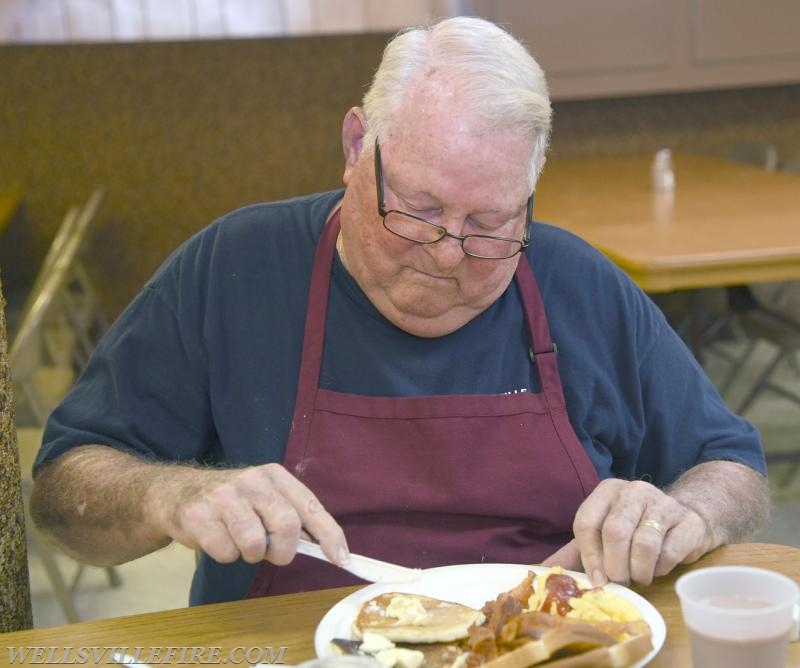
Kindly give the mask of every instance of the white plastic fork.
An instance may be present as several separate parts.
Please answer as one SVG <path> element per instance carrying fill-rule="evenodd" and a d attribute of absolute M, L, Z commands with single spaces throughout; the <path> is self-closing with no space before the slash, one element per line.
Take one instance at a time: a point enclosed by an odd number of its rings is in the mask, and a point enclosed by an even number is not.
<path fill-rule="evenodd" d="M 410 568 L 352 553 L 350 553 L 348 561 L 343 565 L 334 564 L 358 577 L 371 582 L 388 583 L 401 583 L 417 581 L 423 576 L 420 568 Z M 332 563 L 325 555 L 319 545 L 304 539 L 300 539 L 297 552 L 305 555 Z"/>

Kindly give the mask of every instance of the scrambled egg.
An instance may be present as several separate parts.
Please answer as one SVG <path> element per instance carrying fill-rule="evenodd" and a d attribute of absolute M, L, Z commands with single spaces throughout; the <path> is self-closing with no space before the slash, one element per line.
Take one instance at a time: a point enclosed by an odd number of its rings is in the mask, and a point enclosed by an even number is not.
<path fill-rule="evenodd" d="M 587 582 L 576 580 L 577 585 L 583 592 L 580 597 L 574 597 L 569 599 L 570 610 L 566 616 L 587 621 L 606 621 L 610 620 L 627 622 L 641 619 L 641 614 L 634 605 L 615 592 L 605 589 L 592 589 Z M 564 574 L 564 569 L 560 567 L 554 567 L 534 580 L 534 592 L 529 599 L 527 609 L 534 611 L 542 610 L 547 596 L 546 582 L 551 575 Z M 554 614 L 554 610 L 548 610 L 549 614 Z"/>
<path fill-rule="evenodd" d="M 572 609 L 566 616 L 581 619 L 587 621 L 603 621 L 608 620 L 629 622 L 641 619 L 641 615 L 634 605 L 614 592 L 602 589 L 584 592 L 579 598 L 572 598 L 568 601 Z"/>
<path fill-rule="evenodd" d="M 552 575 L 564 574 L 565 570 L 561 567 L 557 566 L 549 569 L 546 573 L 537 576 L 534 580 L 534 593 L 529 597 L 527 609 L 531 611 L 542 611 L 544 604 L 547 594 L 546 583 L 548 578 Z"/>

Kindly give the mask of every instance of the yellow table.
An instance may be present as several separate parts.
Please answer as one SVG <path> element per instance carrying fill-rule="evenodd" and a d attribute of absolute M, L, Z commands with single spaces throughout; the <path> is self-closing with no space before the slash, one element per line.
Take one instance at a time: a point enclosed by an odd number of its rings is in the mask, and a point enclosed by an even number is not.
<path fill-rule="evenodd" d="M 314 656 L 313 639 L 315 628 L 325 613 L 337 602 L 357 588 L 343 588 L 205 606 L 3 634 L 5 648 L 0 654 L 0 668 L 10 665 L 9 648 L 45 647 L 43 659 L 47 660 L 51 647 L 55 660 L 63 657 L 67 647 L 71 648 L 70 660 L 75 659 L 78 648 L 143 647 L 148 649 L 139 655 L 145 661 L 150 647 L 204 647 L 207 660 L 212 648 L 219 648 L 216 663 L 223 664 L 235 648 L 264 648 L 272 647 L 276 659 L 281 647 L 287 647 L 282 657 L 286 664 L 296 664 Z M 682 621 L 678 601 L 674 591 L 675 580 L 682 573 L 695 568 L 718 564 L 760 566 L 784 573 L 800 583 L 800 549 L 786 546 L 753 543 L 722 547 L 693 564 L 657 580 L 653 585 L 636 589 L 659 610 L 667 625 L 667 638 L 661 651 L 650 664 L 651 668 L 691 666 L 687 634 Z M 792 643 L 789 665 L 800 666 L 800 643 Z M 96 665 L 90 650 L 87 665 Z M 242 650 L 234 654 L 234 659 L 242 659 Z"/>
<path fill-rule="evenodd" d="M 676 186 L 673 194 L 656 194 L 651 187 L 650 166 L 653 155 L 624 155 L 581 157 L 549 157 L 536 191 L 536 219 L 569 229 L 600 249 L 649 293 L 717 286 L 800 279 L 800 177 L 795 174 L 773 172 L 713 157 L 678 152 L 673 157 Z"/>

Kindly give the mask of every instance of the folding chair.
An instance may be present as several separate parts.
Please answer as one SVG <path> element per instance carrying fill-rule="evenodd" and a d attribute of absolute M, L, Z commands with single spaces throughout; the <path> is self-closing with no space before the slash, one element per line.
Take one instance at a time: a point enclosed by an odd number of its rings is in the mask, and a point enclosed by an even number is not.
<path fill-rule="evenodd" d="M 34 425 L 43 427 L 49 414 L 71 386 L 78 371 L 74 362 L 75 355 L 69 345 L 50 357 L 43 341 L 49 340 L 51 352 L 55 352 L 52 342 L 57 339 L 68 343 L 75 338 L 65 326 L 67 315 L 59 301 L 58 296 L 67 279 L 69 269 L 78 247 L 77 238 L 65 243 L 60 253 L 41 280 L 37 280 L 37 293 L 30 296 L 28 307 L 23 313 L 20 325 L 12 341 L 9 353 L 9 363 L 19 402 L 23 402 L 16 409 L 27 408 Z"/>
<path fill-rule="evenodd" d="M 758 310 L 761 305 L 751 285 L 732 285 L 723 289 L 727 303 L 727 307 L 722 314 L 715 317 L 707 327 L 703 335 L 703 348 L 724 358 L 733 365 L 739 364 L 737 359 L 715 345 L 726 333 L 730 336 L 732 326 L 740 314 Z M 749 164 L 770 171 L 775 171 L 779 164 L 777 148 L 772 143 L 760 142 L 743 142 L 731 146 L 726 154 L 728 160 Z"/>
<path fill-rule="evenodd" d="M 729 298 L 737 302 L 731 310 L 739 331 L 743 333 L 748 343 L 743 354 L 732 360 L 732 369 L 720 388 L 723 393 L 730 389 L 737 378 L 742 367 L 750 360 L 758 342 L 763 340 L 772 344 L 778 349 L 772 360 L 762 372 L 759 379 L 738 407 L 738 412 L 745 412 L 765 388 L 780 394 L 788 399 L 800 402 L 800 393 L 787 391 L 770 380 L 778 365 L 784 362 L 800 377 L 796 355 L 800 347 L 800 294 L 790 292 L 798 283 L 789 282 L 770 286 L 772 294 L 767 298 L 766 292 L 758 288 L 747 286 L 734 286 L 728 289 Z M 779 164 L 775 147 L 768 144 L 750 144 L 737 145 L 729 154 L 743 159 L 760 160 L 765 169 L 795 170 L 800 175 L 800 155 Z M 797 231 L 800 236 L 800 220 Z M 797 186 L 800 193 L 800 178 Z"/>
<path fill-rule="evenodd" d="M 97 190 L 81 210 L 68 212 L 46 256 L 25 306 L 19 327 L 10 346 L 9 361 L 17 402 L 17 427 L 26 513 L 32 484 L 31 468 L 40 444 L 44 427 L 49 414 L 67 393 L 94 346 L 92 327 L 96 324 L 99 306 L 86 276 L 78 267 L 80 263 L 79 254 L 88 225 L 95 215 L 102 193 Z M 28 536 L 34 551 L 41 560 L 67 622 L 78 621 L 73 598 L 74 590 L 83 571 L 79 563 L 72 584 L 68 585 L 58 565 L 55 552 L 46 542 L 28 516 Z M 120 580 L 115 568 L 105 568 L 111 586 L 119 586 Z M 25 409 L 27 425 L 19 421 L 20 408 Z"/>
<path fill-rule="evenodd" d="M 785 305 L 782 303 L 786 300 L 790 292 L 797 293 L 800 286 L 800 282 L 796 281 L 787 281 L 776 286 L 770 300 L 779 308 Z M 795 175 L 800 179 L 800 154 L 797 154 L 779 163 L 778 170 Z"/>
<path fill-rule="evenodd" d="M 761 341 L 773 345 L 774 352 L 769 360 L 761 370 L 752 386 L 733 410 L 744 415 L 765 390 L 800 405 L 800 365 L 797 358 L 800 353 L 800 293 L 796 290 L 797 282 L 769 285 L 771 296 L 759 287 L 738 286 L 728 291 L 740 300 L 740 308 L 734 310 L 735 325 L 744 336 L 747 344 L 743 353 L 733 359 L 729 372 L 719 388 L 723 395 L 727 394 L 739 378 L 741 370 L 752 360 L 757 346 Z M 743 145 L 733 154 L 742 157 L 760 158 L 765 168 L 800 173 L 800 155 L 779 164 L 776 150 L 770 145 Z M 800 471 L 800 447 L 793 451 L 766 454 L 768 461 L 792 463 L 785 478 L 786 482 Z M 789 386 L 777 382 L 776 373 L 782 365 L 786 366 L 796 382 Z M 797 188 L 800 193 L 800 177 Z M 800 220 L 797 231 L 800 236 Z"/>

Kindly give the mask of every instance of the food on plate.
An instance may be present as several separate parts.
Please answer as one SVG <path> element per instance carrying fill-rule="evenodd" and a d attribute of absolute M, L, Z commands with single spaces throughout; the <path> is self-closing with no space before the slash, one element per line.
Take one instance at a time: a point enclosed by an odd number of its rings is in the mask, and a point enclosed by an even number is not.
<path fill-rule="evenodd" d="M 468 654 L 466 664 L 468 668 L 525 668 L 543 663 L 560 668 L 587 666 L 607 666 L 623 668 L 631 665 L 643 657 L 652 649 L 651 630 L 634 606 L 611 589 L 583 587 L 571 576 L 558 567 L 538 577 L 532 572 L 516 587 L 484 605 L 485 623 L 471 628 L 465 649 Z"/>
<path fill-rule="evenodd" d="M 358 639 L 368 632 L 396 642 L 421 643 L 446 642 L 466 637 L 468 628 L 475 623 L 481 624 L 484 618 L 481 612 L 460 604 L 419 595 L 396 593 L 386 593 L 372 599 L 363 605 L 353 624 L 353 635 Z"/>
<path fill-rule="evenodd" d="M 594 588 L 580 585 L 573 577 L 565 573 L 563 568 L 555 567 L 538 577 L 534 592 L 527 601 L 526 610 L 543 611 L 551 614 L 592 621 L 609 621 L 632 622 L 641 619 L 641 615 L 634 605 L 614 591 L 601 587 Z"/>
<path fill-rule="evenodd" d="M 395 592 L 382 594 L 364 603 L 353 623 L 353 640 L 335 639 L 331 642 L 337 652 L 374 656 L 385 668 L 525 668 L 542 664 L 554 668 L 573 668 L 596 666 L 623 668 L 632 665 L 652 650 L 651 629 L 634 605 L 611 589 L 583 584 L 560 568 L 553 568 L 540 575 L 530 572 L 522 582 L 476 610 L 460 604 L 419 595 Z"/>
<path fill-rule="evenodd" d="M 334 652 L 338 654 L 350 654 L 371 656 L 384 666 L 398 668 L 417 668 L 421 666 L 442 668 L 449 667 L 458 668 L 465 665 L 467 656 L 465 651 L 460 642 L 414 643 L 402 643 L 400 647 L 391 641 L 384 638 L 380 648 L 376 647 L 374 639 L 348 640 L 336 638 L 332 640 Z M 368 633 L 364 636 L 374 635 Z"/>

